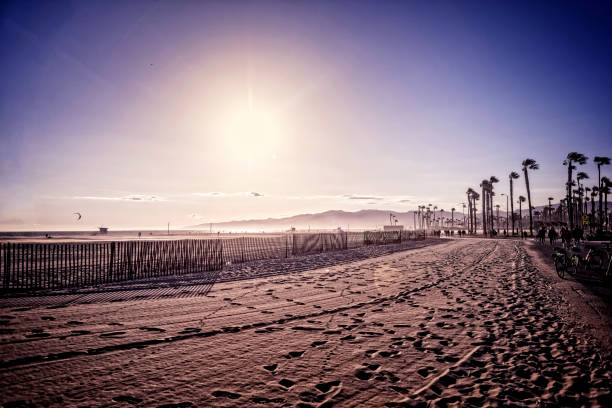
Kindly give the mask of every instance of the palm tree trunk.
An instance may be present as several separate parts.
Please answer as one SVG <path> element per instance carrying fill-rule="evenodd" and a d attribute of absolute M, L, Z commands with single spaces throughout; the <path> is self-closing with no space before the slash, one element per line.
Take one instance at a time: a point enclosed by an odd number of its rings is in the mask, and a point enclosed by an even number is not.
<path fill-rule="evenodd" d="M 608 194 L 606 189 L 605 198 L 605 218 L 606 232 L 609 228 L 609 224 L 608 207 Z"/>
<path fill-rule="evenodd" d="M 573 229 L 574 227 L 574 223 L 573 212 L 571 184 L 572 178 L 572 161 L 568 159 L 568 169 L 567 192 L 568 220 L 570 224 L 570 228 Z"/>
<path fill-rule="evenodd" d="M 601 171 L 600 173 L 601 164 L 598 163 L 598 179 L 599 199 L 599 229 L 603 229 L 603 219 L 602 196 L 601 192 L 602 188 L 601 179 Z"/>
<path fill-rule="evenodd" d="M 522 203 L 519 199 L 519 223 L 520 231 L 521 239 L 523 234 L 522 223 Z"/>
<path fill-rule="evenodd" d="M 524 173 L 526 186 L 528 203 L 529 209 L 530 231 L 530 236 L 533 236 L 533 227 L 532 212 L 532 208 L 530 194 L 530 189 L 527 166 L 523 168 Z"/>
<path fill-rule="evenodd" d="M 513 205 L 513 181 L 511 177 L 510 180 L 510 206 L 511 210 L 512 230 L 512 235 L 516 234 L 515 233 L 515 223 Z"/>
<path fill-rule="evenodd" d="M 483 215 L 482 213 L 483 224 L 482 229 L 483 227 L 483 234 L 487 235 L 486 234 L 487 228 L 486 215 L 487 211 L 486 210 L 486 191 L 483 185 L 482 192 L 482 205 Z"/>

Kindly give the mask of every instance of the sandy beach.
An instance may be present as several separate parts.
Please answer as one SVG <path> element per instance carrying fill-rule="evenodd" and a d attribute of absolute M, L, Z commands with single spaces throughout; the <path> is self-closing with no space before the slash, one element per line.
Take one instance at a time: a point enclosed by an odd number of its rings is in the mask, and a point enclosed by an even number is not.
<path fill-rule="evenodd" d="M 610 314 L 606 305 L 580 295 L 579 282 L 560 281 L 543 257 L 528 244 L 517 240 L 456 240 L 315 269 L 233 279 L 221 279 L 206 291 L 170 292 L 168 296 L 152 296 L 139 299 L 74 299 L 15 307 L 15 299 L 5 299 L 1 311 L 0 384 L 3 390 L 1 401 L 5 406 L 152 406 L 157 407 L 236 406 L 482 406 L 611 406 L 609 341 L 611 337 Z M 315 266 L 317 258 L 330 254 L 309 256 Z"/>

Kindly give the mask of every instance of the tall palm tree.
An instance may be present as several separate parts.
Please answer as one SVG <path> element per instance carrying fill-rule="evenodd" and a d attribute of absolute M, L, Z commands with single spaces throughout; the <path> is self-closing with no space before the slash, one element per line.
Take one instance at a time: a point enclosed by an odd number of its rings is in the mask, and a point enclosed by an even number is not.
<path fill-rule="evenodd" d="M 554 198 L 552 197 L 548 197 L 549 207 L 549 222 L 552 222 L 552 207 L 551 203 Z"/>
<path fill-rule="evenodd" d="M 566 157 L 563 164 L 568 166 L 568 179 L 566 184 L 567 192 L 567 199 L 568 217 L 571 229 L 575 228 L 574 227 L 574 217 L 572 199 L 572 171 L 577 168 L 573 164 L 575 163 L 581 165 L 586 164 L 588 158 L 584 155 L 580 153 L 576 152 L 570 152 Z"/>
<path fill-rule="evenodd" d="M 465 213 L 466 203 L 460 203 L 462 204 L 462 208 L 463 224 L 463 228 L 465 228 L 466 219 L 465 217 Z"/>
<path fill-rule="evenodd" d="M 528 174 L 528 170 L 535 170 L 539 169 L 539 166 L 534 159 L 526 158 L 528 159 L 523 160 L 522 164 L 523 168 L 522 169 L 524 174 L 527 193 L 528 204 L 529 208 L 530 230 L 530 235 L 533 236 L 533 230 L 532 209 L 530 191 L 529 179 Z"/>
<path fill-rule="evenodd" d="M 487 215 L 488 211 L 487 202 L 487 198 L 489 186 L 489 181 L 485 179 L 481 182 L 480 186 L 482 189 L 482 207 L 483 215 L 482 213 L 483 230 L 483 234 L 486 235 L 488 231 L 487 226 Z"/>
<path fill-rule="evenodd" d="M 582 184 L 581 186 L 581 181 L 589 178 L 588 174 L 584 172 L 578 172 L 576 175 L 577 184 L 578 188 L 578 209 L 579 207 L 578 215 L 581 216 L 582 214 L 582 198 L 584 190 Z"/>
<path fill-rule="evenodd" d="M 589 212 L 588 204 L 591 200 L 589 196 L 591 191 L 591 187 L 585 187 L 584 190 L 584 207 L 583 212 L 585 217 L 587 218 L 588 222 L 589 229 L 592 230 L 593 226 L 593 222 L 591 219 Z"/>
<path fill-rule="evenodd" d="M 471 234 L 472 230 L 472 199 L 474 191 L 472 188 L 468 188 L 467 192 L 466 190 L 468 205 L 468 224 L 467 228 L 469 233 Z"/>
<path fill-rule="evenodd" d="M 492 175 L 489 179 L 489 193 L 490 197 L 489 200 L 490 220 L 492 220 L 493 220 L 493 196 L 495 196 L 494 189 L 494 184 L 499 182 L 498 178 Z M 494 227 L 493 222 L 491 221 L 491 229 L 495 228 Z"/>
<path fill-rule="evenodd" d="M 599 190 L 598 186 L 593 186 L 591 190 L 591 220 L 594 224 L 596 220 L 595 215 L 595 198 L 598 194 Z"/>
<path fill-rule="evenodd" d="M 518 202 L 519 204 L 519 222 L 521 234 L 521 236 L 523 235 L 522 220 L 522 203 L 526 201 L 525 197 L 523 196 L 519 196 Z"/>
<path fill-rule="evenodd" d="M 472 211 L 473 217 L 472 223 L 473 229 L 473 233 L 476 234 L 477 230 L 477 202 L 480 198 L 480 194 L 478 192 L 474 191 L 472 195 L 472 199 L 473 207 Z"/>
<path fill-rule="evenodd" d="M 455 228 L 454 227 L 454 215 L 455 209 L 453 206 L 451 209 L 451 229 Z"/>
<path fill-rule="evenodd" d="M 516 234 L 515 233 L 514 211 L 513 208 L 513 180 L 519 178 L 519 174 L 513 171 L 509 174 L 510 190 L 510 202 L 511 206 L 512 222 L 512 235 Z"/>
<path fill-rule="evenodd" d="M 612 186 L 612 181 L 606 177 L 602 177 L 601 180 L 602 188 L 600 191 L 600 195 L 603 194 L 604 196 L 604 200 L 605 204 L 604 211 L 605 225 L 607 231 L 609 227 L 608 201 L 608 194 L 610 193 L 610 189 Z"/>
<path fill-rule="evenodd" d="M 593 160 L 597 165 L 598 171 L 598 190 L 602 190 L 601 171 L 601 166 L 606 165 L 610 165 L 610 157 L 605 157 L 595 156 Z M 599 198 L 599 227 L 601 230 L 603 225 L 602 208 L 602 198 L 600 193 Z"/>
<path fill-rule="evenodd" d="M 500 205 L 498 204 L 495 205 L 497 212 L 496 210 L 497 225 L 498 223 L 497 227 L 498 232 L 499 230 L 499 211 Z"/>

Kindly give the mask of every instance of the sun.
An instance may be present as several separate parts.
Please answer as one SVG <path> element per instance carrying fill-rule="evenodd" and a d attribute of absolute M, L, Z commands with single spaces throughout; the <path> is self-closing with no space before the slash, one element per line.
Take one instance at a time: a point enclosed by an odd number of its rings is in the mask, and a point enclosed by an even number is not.
<path fill-rule="evenodd" d="M 258 107 L 248 106 L 243 108 L 230 111 L 223 120 L 221 136 L 227 155 L 236 160 L 248 162 L 272 160 L 276 159 L 283 135 L 281 118 L 271 110 Z"/>

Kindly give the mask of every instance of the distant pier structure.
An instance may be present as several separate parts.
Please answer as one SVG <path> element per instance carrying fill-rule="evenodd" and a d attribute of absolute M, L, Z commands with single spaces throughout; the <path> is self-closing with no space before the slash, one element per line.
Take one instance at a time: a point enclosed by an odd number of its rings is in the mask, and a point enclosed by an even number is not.
<path fill-rule="evenodd" d="M 384 225 L 383 228 L 384 231 L 402 231 L 404 230 L 404 226 L 402 225 Z"/>
<path fill-rule="evenodd" d="M 99 233 L 102 234 L 107 234 L 108 232 L 108 227 L 99 227 Z"/>

